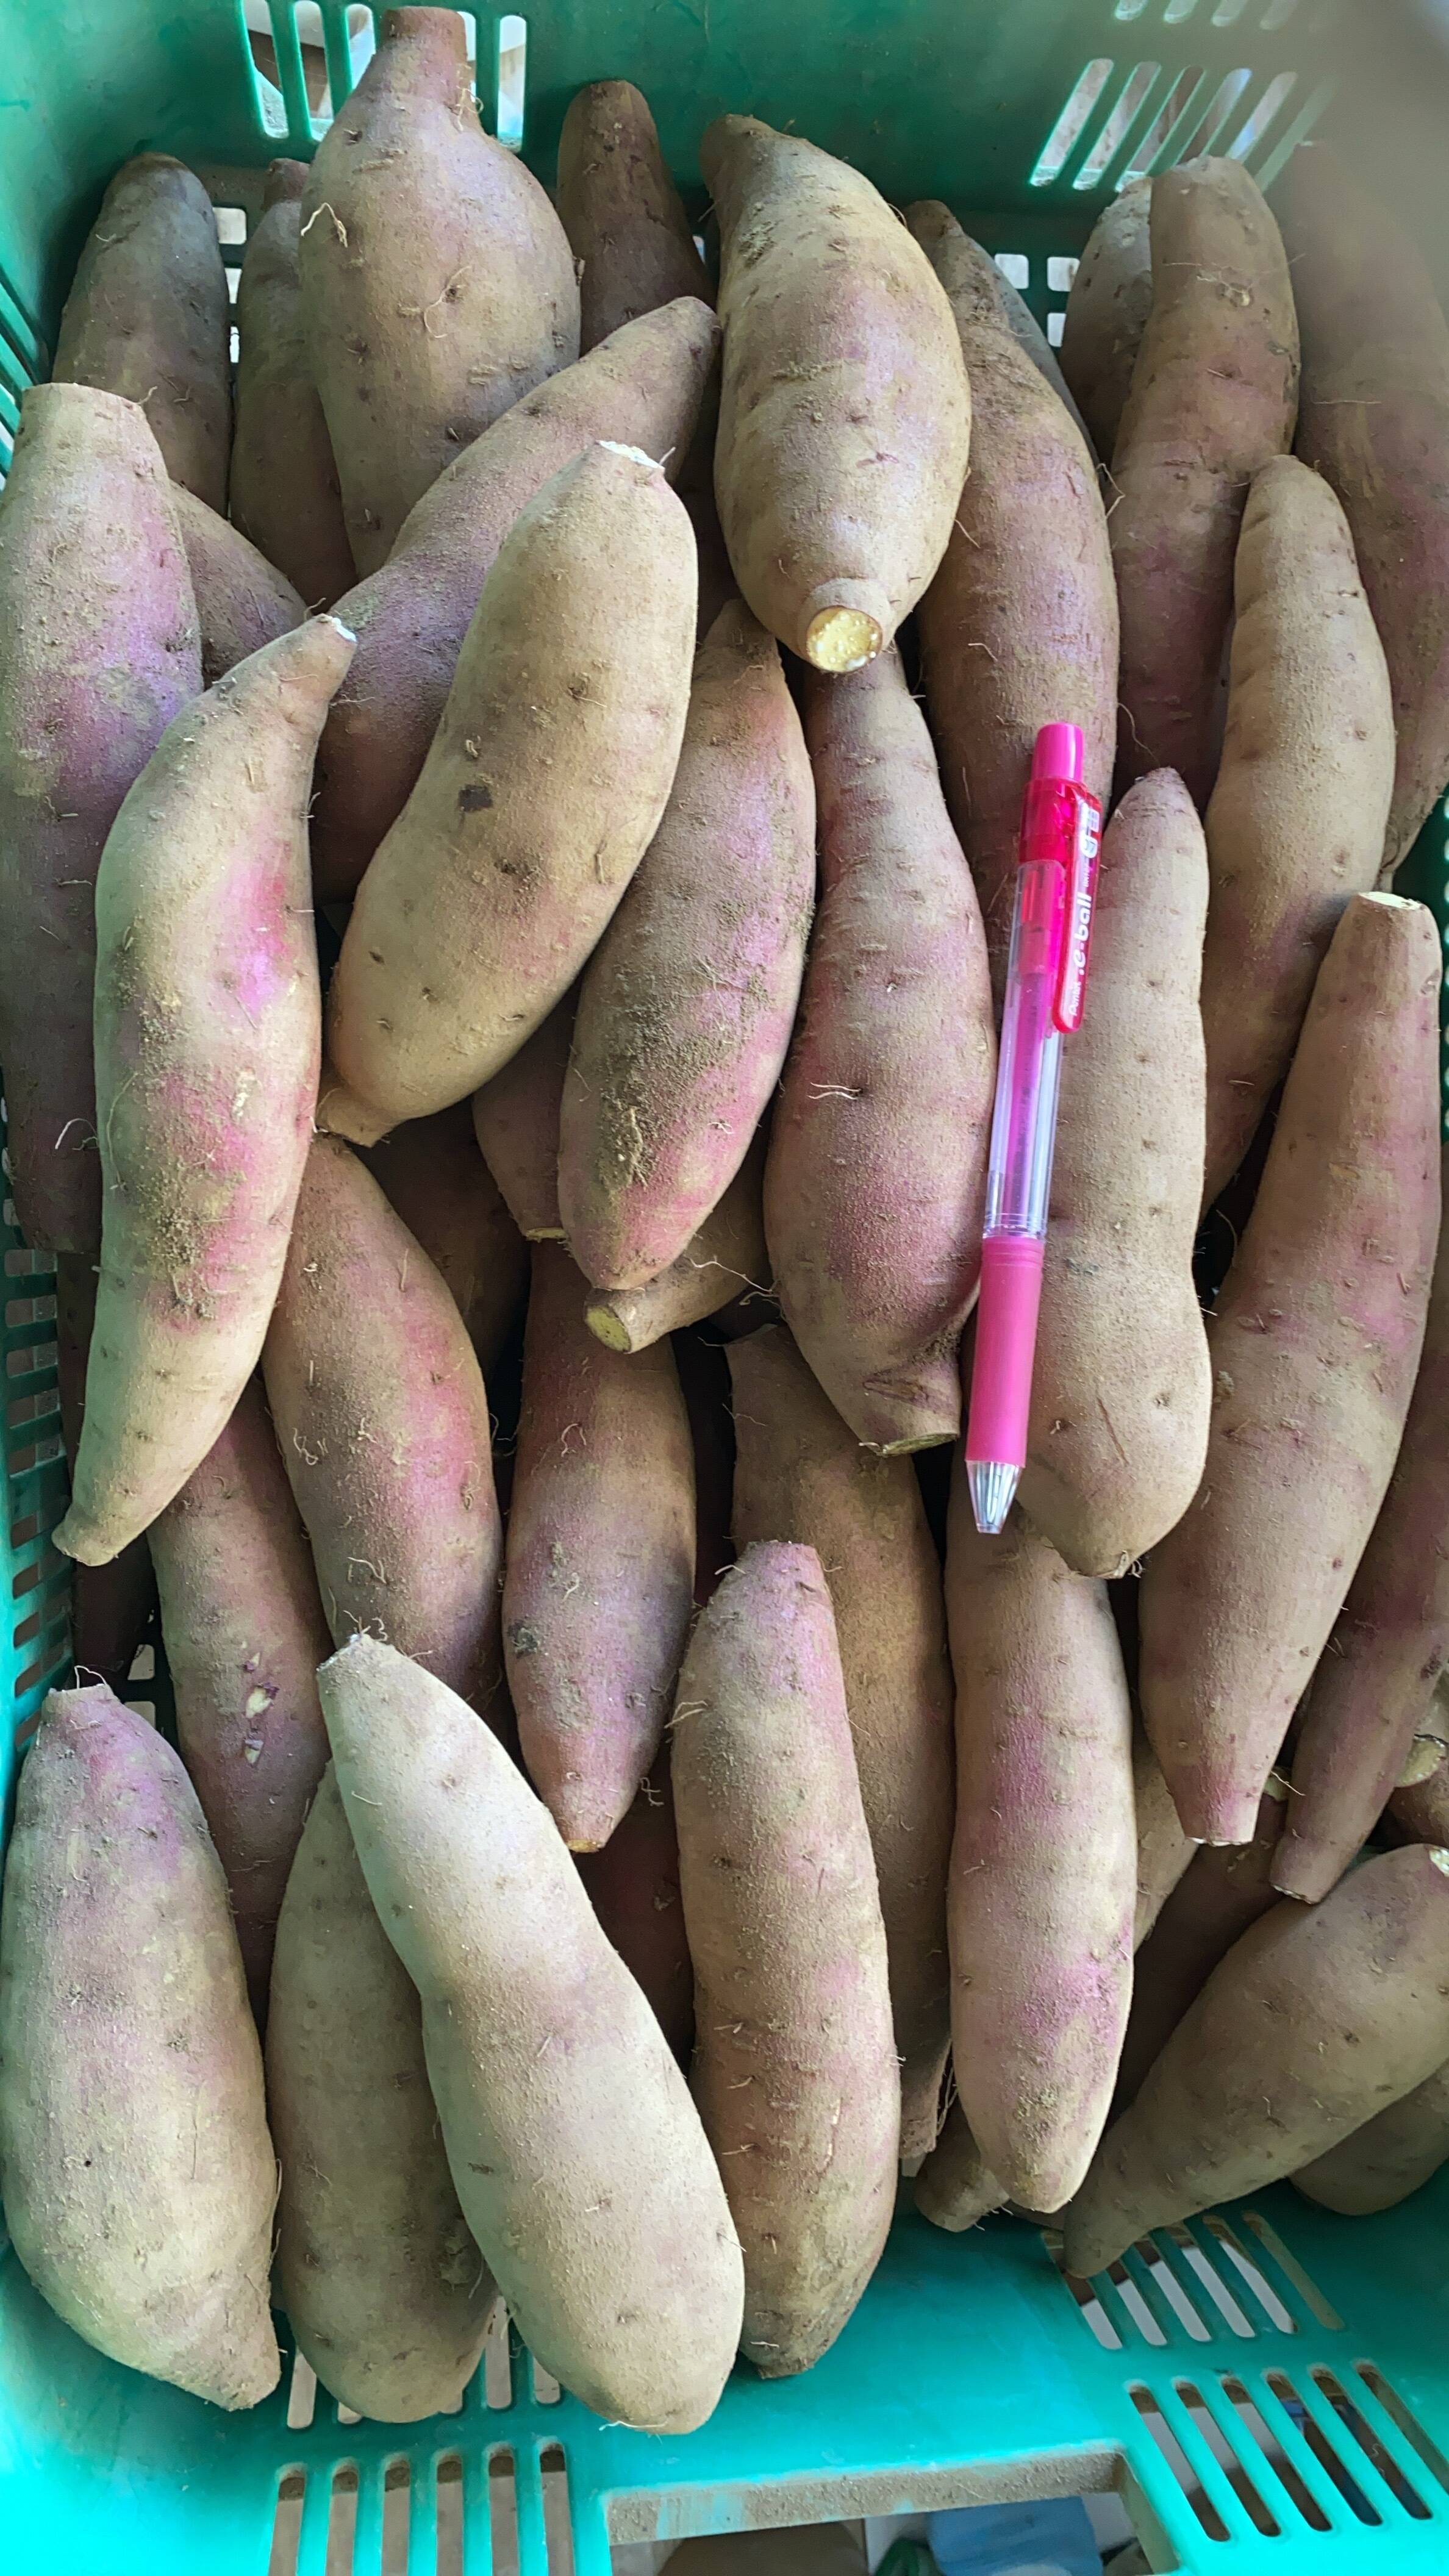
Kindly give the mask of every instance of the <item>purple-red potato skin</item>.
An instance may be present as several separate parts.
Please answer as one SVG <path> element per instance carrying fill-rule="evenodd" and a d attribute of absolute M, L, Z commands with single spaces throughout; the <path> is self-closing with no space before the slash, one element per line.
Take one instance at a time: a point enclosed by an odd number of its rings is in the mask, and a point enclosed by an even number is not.
<path fill-rule="evenodd" d="M 1337 2146 L 1292 2176 L 1296 2188 L 1312 2201 L 1346 2215 L 1367 2215 L 1396 2205 L 1419 2189 L 1449 2158 L 1449 2067 L 1446 2063 L 1411 2093 L 1381 2112 Z"/>
<path fill-rule="evenodd" d="M 977 886 L 996 993 L 1004 984 L 1023 802 L 1038 729 L 1047 722 L 1075 722 L 1084 736 L 1084 785 L 1105 803 L 1111 785 L 1117 724 L 1118 618 L 1106 519 L 1095 465 L 1079 429 L 1019 343 L 1002 306 L 994 264 L 941 206 L 927 201 L 907 214 L 949 296 L 972 387 L 971 469 L 953 516 L 943 562 L 922 602 L 918 621 L 928 702 L 947 803 Z"/>
<path fill-rule="evenodd" d="M 268 2097 L 280 2169 L 275 2289 L 303 2352 L 329 2394 L 372 2421 L 409 2422 L 456 2408 L 477 2364 L 497 2292 L 462 2216 L 441 2141 L 426 2070 L 419 1995 L 380 1923 L 361 1870 L 333 1769 L 328 1765 L 307 1819 L 279 1919 L 266 2048 Z"/>
<path fill-rule="evenodd" d="M 1380 1513 L 1300 1713 L 1288 1816 L 1273 1872 L 1280 1891 L 1310 1901 L 1324 1897 L 1349 1865 L 1395 1791 L 1417 1733 L 1427 1727 L 1436 1685 L 1449 1657 L 1449 1231 L 1441 1223 L 1423 1350 L 1398 1454 Z M 1441 1190 L 1449 1172 L 1448 1152 L 1441 1157 Z"/>
<path fill-rule="evenodd" d="M 1282 1900 L 1243 1934 L 1212 1974 L 1146 2077 L 1136 2099 L 1111 2128 L 1065 2221 L 1065 2262 L 1080 2277 L 1100 2272 L 1146 2234 L 1295 2173 L 1419 2085 L 1449 2057 L 1449 1853 L 1415 1848 L 1377 1856 L 1349 1875 L 1319 1907 L 1303 1908 Z"/>
<path fill-rule="evenodd" d="M 189 574 L 162 456 L 138 405 L 86 387 L 43 385 L 27 391 L 0 509 L 0 894 L 6 929 L 0 949 L 0 1030 L 8 1119 L 6 1145 L 19 1229 L 33 1248 L 95 1256 L 100 1244 L 101 1192 L 93 1071 L 94 888 L 104 842 L 124 798 L 172 719 L 201 686 L 199 636 Z"/>
<path fill-rule="evenodd" d="M 1134 2099 L 1148 2071 L 1213 1970 L 1243 1932 L 1279 1900 L 1270 1875 L 1288 1798 L 1285 1783 L 1274 1777 L 1263 1795 L 1254 1838 L 1240 1847 L 1199 1848 L 1162 1907 L 1154 1927 L 1137 1953 L 1131 2008 L 1117 2079 L 1117 2103 L 1122 2107 Z"/>
<path fill-rule="evenodd" d="M 694 2029 L 693 1977 L 680 1895 L 678 1850 L 667 1744 L 662 1747 L 632 1804 L 601 1850 L 577 1855 L 577 1865 L 599 1923 L 650 2003 L 676 2061 L 687 2066 Z"/>
<path fill-rule="evenodd" d="M 355 1153 L 335 1140 L 318 1137 L 307 1160 L 289 1253 L 263 1356 L 267 1393 L 283 1459 L 315 1559 L 324 1612 L 335 1643 L 369 1630 L 434 1672 L 490 1719 L 501 1716 L 499 1610 L 502 1534 L 493 1480 L 487 1395 L 467 1330 L 447 1285 Z"/>
<path fill-rule="evenodd" d="M 181 1760 L 151 1724 L 100 1686 L 49 1695 L 20 1777 L 0 1915 L 0 2167 L 13 2249 L 40 2293 L 65 2323 L 107 2356 L 231 2410 L 256 2405 L 276 2384 L 280 2367 L 267 2290 L 277 2169 L 266 2123 L 261 2058 L 220 1868 Z"/>
<path fill-rule="evenodd" d="M 342 512 L 340 482 L 307 348 L 300 284 L 300 205 L 309 165 L 289 159 L 272 162 L 265 182 L 262 214 L 248 236 L 234 308 L 239 339 L 229 501 L 231 520 L 292 584 L 310 608 L 326 608 L 355 584 L 356 574 Z"/>
<path fill-rule="evenodd" d="M 327 1035 L 333 1070 L 363 1109 L 332 1110 L 333 1127 L 367 1144 L 396 1124 L 467 1098 L 514 1054 L 560 1000 L 601 938 L 661 821 L 675 773 L 688 705 L 696 606 L 695 546 L 688 518 L 658 467 L 640 453 L 596 441 L 539 491 L 506 538 L 477 608 L 432 749 L 405 810 L 376 853 L 360 886 L 329 993 Z"/>
<path fill-rule="evenodd" d="M 1099 459 L 1110 460 L 1153 297 L 1149 221 L 1152 180 L 1144 177 L 1130 182 L 1102 209 L 1078 263 L 1066 303 L 1060 354 L 1061 371 L 1082 413 L 1088 435 Z"/>
<path fill-rule="evenodd" d="M 254 1375 L 215 1446 L 148 1533 L 161 1604 L 161 1628 L 175 1700 L 177 1741 L 223 1868 L 254 2013 L 264 2020 L 277 1918 L 304 1821 L 328 1756 L 314 1674 L 331 1647 L 310 1551 L 286 1477 L 259 1375 Z"/>
<path fill-rule="evenodd" d="M 576 1007 L 576 993 L 570 992 L 561 1000 L 513 1057 L 473 1095 L 471 1112 L 478 1148 L 526 1242 L 564 1240 L 558 1204 L 558 1161 L 560 1120 Z"/>
<path fill-rule="evenodd" d="M 720 519 L 739 590 L 760 622 L 804 660 L 836 675 L 857 668 L 888 644 L 929 583 L 943 555 L 966 473 L 971 432 L 971 393 L 948 303 L 928 261 L 865 177 L 812 145 L 746 116 L 726 115 L 706 129 L 699 162 L 714 203 L 722 244 L 718 306 L 726 337 L 714 479 Z"/>
<path fill-rule="evenodd" d="M 686 295 L 712 301 L 709 279 L 672 176 L 662 154 L 652 114 L 642 92 L 625 80 L 602 80 L 577 90 L 566 112 L 559 138 L 556 205 L 579 272 L 581 350 L 586 353 L 623 325 Z"/>
<path fill-rule="evenodd" d="M 1166 1780 L 1149 1741 L 1139 1728 L 1134 1731 L 1132 1766 L 1137 1839 L 1137 1891 L 1133 1945 L 1138 1951 L 1146 1941 L 1198 1848 L 1184 1833 Z"/>
<path fill-rule="evenodd" d="M 71 1646 L 77 1672 L 88 1679 L 99 1676 L 121 1699 L 126 1695 L 132 1664 L 147 1632 L 156 1601 L 156 1582 L 145 1537 L 134 1540 L 106 1566 L 75 1566 L 72 1579 Z M 97 1271 L 90 1257 L 62 1254 L 56 1256 L 57 1373 L 62 1435 L 69 1469 L 73 1472 L 84 1412 L 86 1368 L 94 1319 Z"/>
<path fill-rule="evenodd" d="M 1213 785 L 1217 699 L 1223 650 L 1232 610 L 1234 556 L 1249 483 L 1262 465 L 1291 446 L 1298 401 L 1298 332 L 1288 262 L 1271 211 L 1241 162 L 1201 157 L 1154 179 L 1150 212 L 1153 294 L 1111 460 L 1112 508 L 1108 522 L 1121 626 L 1119 787 L 1163 765 L 1177 769 L 1200 812 Z"/>
<path fill-rule="evenodd" d="M 1137 1856 L 1132 1802 L 1131 1711 L 1119 1643 L 1104 1585 L 1074 1574 L 1016 1512 L 998 1539 L 976 1532 L 962 1459 L 953 1470 L 945 1578 L 951 1656 L 956 1676 L 957 1801 L 949 1896 L 953 2060 L 962 2108 L 986 2166 L 1025 2208 L 1053 2212 L 1071 2198 L 1105 2124 L 1130 2001 Z"/>
<path fill-rule="evenodd" d="M 695 1522 L 693 1452 L 686 1409 L 668 1342 L 631 1357 L 605 1349 L 584 1322 L 584 1282 L 563 1247 L 535 1245 L 524 1349 L 522 1397 L 503 1594 L 504 1652 L 525 1767 L 566 1842 L 574 1850 L 598 1850 L 622 1821 L 658 1751 L 688 1629 L 693 1593 Z"/>
<path fill-rule="evenodd" d="M 762 1187 L 768 1133 L 762 1122 L 733 1180 L 678 1257 L 653 1279 L 634 1289 L 591 1291 L 584 1310 L 590 1329 L 611 1349 L 637 1353 L 668 1334 L 713 1315 L 736 1300 L 768 1297 L 771 1277 L 763 1220 Z"/>
<path fill-rule="evenodd" d="M 909 2163 L 934 2145 L 949 2032 L 950 1994 L 946 1939 L 946 1892 L 954 1800 L 951 1679 L 939 1563 L 910 1459 L 881 1459 L 858 1445 L 813 1378 L 787 1330 L 776 1325 L 729 1344 L 736 1438 L 733 1533 L 738 1548 L 762 1540 L 800 1541 L 816 1549 L 830 1584 L 861 1793 L 875 1861 L 887 1941 L 902 2099 L 902 2155 Z"/>
<path fill-rule="evenodd" d="M 477 116 L 461 17 L 448 8 L 385 12 L 378 49 L 316 150 L 301 203 L 300 274 L 309 351 L 339 472 L 346 530 L 360 575 L 383 564 L 411 507 L 455 456 L 523 395 L 578 356 L 579 300 L 570 248 L 547 195 L 521 159 L 485 132 Z"/>
<path fill-rule="evenodd" d="M 144 409 L 171 479 L 221 513 L 226 507 L 231 421 L 228 288 L 211 201 L 200 178 L 169 156 L 147 153 L 126 162 L 111 181 L 84 247 L 61 319 L 52 371 L 53 381 L 91 385 L 132 401 Z"/>
<path fill-rule="evenodd" d="M 183 487 L 174 486 L 172 499 L 190 573 L 200 631 L 202 684 L 207 688 L 251 653 L 304 623 L 306 606 L 292 586 L 245 535 Z"/>
<path fill-rule="evenodd" d="M 774 1116 L 765 1183 L 765 1225 L 781 1306 L 810 1368 L 859 1441 L 888 1454 L 954 1438 L 960 1424 L 959 1332 L 976 1292 L 996 1057 L 989 974 L 979 904 L 943 799 L 929 733 L 892 647 L 865 670 L 841 680 L 806 675 L 805 722 L 819 802 L 821 898 L 809 948 L 801 1008 Z"/>
<path fill-rule="evenodd" d="M 1115 1578 L 1146 1554 L 1182 1516 L 1199 1488 L 1213 1395 L 1207 1342 L 1192 1269 L 1201 1193 L 1205 1090 L 1199 975 L 1209 873 L 1202 829 L 1180 778 L 1165 770 L 1137 782 L 1117 808 L 1103 838 L 1093 919 L 1090 979 L 1082 1027 L 1065 1043 L 1025 1469 L 1018 1496 L 1025 1515 L 1077 1573 Z"/>
<path fill-rule="evenodd" d="M 1005 2205 L 1010 2196 L 1004 2184 L 986 2167 L 957 2096 L 952 2099 L 940 2135 L 915 2180 L 913 2196 L 917 2210 L 932 2223 L 949 2232 L 963 2232 Z"/>
<path fill-rule="evenodd" d="M 691 297 L 641 319 L 524 398 L 460 455 L 411 510 L 386 563 L 343 595 L 337 610 L 359 635 L 358 652 L 345 694 L 332 710 L 319 753 L 313 860 L 319 901 L 351 900 L 373 853 L 402 811 L 421 771 L 451 689 L 460 652 L 486 579 L 512 526 L 541 487 L 594 440 L 611 439 L 662 459 L 672 480 L 687 449 L 719 343 L 719 323 L 705 304 Z"/>
<path fill-rule="evenodd" d="M 523 1305 L 528 1281 L 528 1252 L 477 1145 L 467 1102 L 400 1127 L 363 1157 L 391 1205 L 447 1283 L 471 1339 L 486 1384 Z"/>
<path fill-rule="evenodd" d="M 696 1525 L 695 1544 L 695 1605 L 700 1608 L 707 1602 L 735 1555 L 731 1527 L 736 1448 L 727 1347 L 713 1333 L 708 1337 L 685 1330 L 673 1338 L 672 1347 L 690 1422 L 695 1464 Z"/>
<path fill-rule="evenodd" d="M 738 2347 L 743 2297 L 742 2263 L 723 2189 L 686 2085 L 646 1998 L 600 1927 L 566 1846 L 506 1751 L 442 1683 L 373 1639 L 358 1635 L 320 1671 L 319 1685 L 345 1807 L 376 1910 L 422 1999 L 425 2058 L 446 2152 L 466 2221 L 534 2360 L 604 2418 L 666 2433 L 692 2430 L 713 2412 Z"/>
<path fill-rule="evenodd" d="M 1358 573 L 1348 524 L 1329 484 L 1293 457 L 1274 457 L 1253 477 L 1238 542 L 1226 729 L 1218 773 L 1205 817 L 1211 888 L 1202 965 L 1202 1013 L 1208 1081 L 1205 1203 L 1213 1201 L 1238 1168 L 1291 1056 L 1319 964 L 1347 898 L 1377 883 L 1394 770 L 1395 738 L 1388 668 Z"/>
<path fill-rule="evenodd" d="M 595 1287 L 632 1289 L 655 1278 L 681 1255 L 736 1175 L 773 1093 L 784 1062 L 799 999 L 815 888 L 815 798 L 809 756 L 775 641 L 739 601 L 726 606 L 697 656 L 678 767 L 660 826 L 583 976 L 561 1116 L 558 1182 L 561 1220 L 575 1261 Z"/>
<path fill-rule="evenodd" d="M 1149 1559 L 1142 1581 L 1140 1688 L 1143 1718 L 1188 1834 L 1214 1844 L 1250 1841 L 1267 1775 L 1336 1620 L 1389 1486 L 1418 1367 L 1440 1216 L 1439 993 L 1442 970 L 1437 933 L 1428 909 L 1376 893 L 1351 898 L 1320 970 L 1286 1086 L 1257 1198 L 1208 1328 L 1215 1397 L 1200 1495 Z"/>
<path fill-rule="evenodd" d="M 324 711 L 350 660 L 352 638 L 324 617 L 262 648 L 175 719 L 124 802 L 108 839 L 97 881 L 96 1090 L 104 1194 L 101 1261 L 84 1420 L 69 1510 L 55 1544 L 84 1563 L 106 1563 L 163 1510 L 215 1443 L 256 1364 L 277 1290 L 310 1138 L 320 1059 L 320 1004 L 307 863 L 306 814 L 314 750 Z"/>
<path fill-rule="evenodd" d="M 1449 777 L 1449 328 L 1434 284 L 1414 242 L 1382 205 L 1361 189 L 1327 146 L 1297 149 L 1278 188 L 1279 209 L 1302 333 L 1304 370 L 1296 449 L 1334 488 L 1348 520 L 1363 586 L 1383 643 L 1392 689 L 1398 755 L 1380 881 L 1385 883 L 1408 850 Z"/>
<path fill-rule="evenodd" d="M 849 1724 L 831 1600 L 816 1550 L 805 1545 L 749 1545 L 700 1616 L 680 1678 L 671 1736 L 681 1887 L 697 1997 L 692 2089 L 724 2180 L 744 2256 L 745 2310 L 740 2350 L 767 2379 L 807 2370 L 835 2341 L 876 2267 L 893 2214 L 899 2150 L 900 2082 L 892 2029 L 884 1933 Z"/>

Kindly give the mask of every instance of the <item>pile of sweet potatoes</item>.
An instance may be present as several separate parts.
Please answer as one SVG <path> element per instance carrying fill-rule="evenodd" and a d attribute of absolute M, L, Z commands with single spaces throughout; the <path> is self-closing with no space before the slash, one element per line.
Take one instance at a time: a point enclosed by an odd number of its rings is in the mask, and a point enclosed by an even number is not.
<path fill-rule="evenodd" d="M 1301 146 L 1270 205 L 1238 160 L 1193 160 L 1123 194 L 1081 261 L 1058 361 L 988 255 L 935 200 L 905 212 L 800 134 L 724 115 L 699 145 L 719 232 L 716 277 L 638 91 L 602 81 L 569 110 L 554 196 L 479 123 L 456 12 L 398 9 L 314 158 L 268 174 L 232 306 L 203 184 L 161 154 L 129 161 L 107 191 L 0 499 L 0 1031 L 18 1224 L 54 1260 L 79 1670 L 49 1696 L 22 1772 L 0 1916 L 0 2184 L 16 2252 L 61 2317 L 109 2355 L 230 2408 L 258 2403 L 281 2368 L 265 2283 L 333 2396 L 387 2422 L 456 2408 L 501 2294 L 541 2366 L 605 2416 L 666 2433 L 702 2423 L 736 2361 L 792 2375 L 845 2333 L 887 2240 L 903 2165 L 925 2218 L 961 2230 L 1002 2209 L 1056 2219 L 1073 2269 L 1278 2177 L 1344 2213 L 1387 2206 L 1449 2155 L 1449 1253 L 1441 1252 L 1440 939 L 1392 878 L 1449 774 L 1449 332 L 1415 252 L 1324 150 Z M 1004 1535 L 978 1534 L 960 1454 L 1023 788 L 1040 726 L 1073 722 L 1105 820 L 1085 1024 L 1065 1047 L 1027 1463 Z M 171 1679 L 160 1731 L 124 1699 L 143 1640 Z"/>

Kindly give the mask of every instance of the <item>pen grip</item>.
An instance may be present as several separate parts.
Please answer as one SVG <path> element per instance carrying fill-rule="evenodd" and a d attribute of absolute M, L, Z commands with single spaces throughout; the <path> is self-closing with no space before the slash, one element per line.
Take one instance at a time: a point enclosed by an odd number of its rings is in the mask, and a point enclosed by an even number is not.
<path fill-rule="evenodd" d="M 969 1459 L 994 1460 L 1020 1468 L 1025 1466 L 1028 1420 L 1044 1257 L 1044 1241 L 1027 1237 L 987 1237 L 983 1244 L 966 1454 Z"/>

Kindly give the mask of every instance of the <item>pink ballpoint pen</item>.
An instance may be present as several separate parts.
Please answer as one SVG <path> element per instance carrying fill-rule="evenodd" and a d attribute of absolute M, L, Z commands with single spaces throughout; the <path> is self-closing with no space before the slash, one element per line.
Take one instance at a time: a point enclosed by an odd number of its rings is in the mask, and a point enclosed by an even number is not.
<path fill-rule="evenodd" d="M 1002 1532 L 1024 1466 L 1056 1127 L 1062 1039 L 1081 1025 L 1101 829 L 1101 803 L 1082 786 L 1084 743 L 1078 726 L 1051 723 L 1038 731 L 1024 807 L 991 1139 L 974 1362 L 965 1457 L 974 1517 L 983 1535 Z"/>

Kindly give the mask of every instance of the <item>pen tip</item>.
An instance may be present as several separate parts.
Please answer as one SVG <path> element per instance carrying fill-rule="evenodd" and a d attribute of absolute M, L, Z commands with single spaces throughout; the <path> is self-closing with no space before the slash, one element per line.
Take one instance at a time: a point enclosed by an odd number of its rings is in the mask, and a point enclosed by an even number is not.
<path fill-rule="evenodd" d="M 999 1535 L 1003 1529 L 1015 1495 L 1021 1470 L 1016 1466 L 1002 1461 L 967 1461 L 967 1478 L 977 1530 L 983 1535 Z"/>

